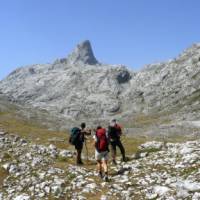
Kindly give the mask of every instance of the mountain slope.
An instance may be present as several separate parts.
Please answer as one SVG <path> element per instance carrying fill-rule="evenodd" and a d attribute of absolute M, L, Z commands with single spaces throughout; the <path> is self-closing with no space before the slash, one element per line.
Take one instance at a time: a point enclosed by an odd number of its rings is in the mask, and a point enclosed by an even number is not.
<path fill-rule="evenodd" d="M 26 103 L 38 108 L 46 109 L 56 114 L 60 114 L 66 117 L 71 118 L 100 117 L 100 116 L 104 117 L 105 115 L 119 111 L 121 102 L 119 98 L 118 98 L 123 89 L 121 85 L 129 81 L 131 75 L 125 67 L 121 66 L 117 67 L 99 64 L 95 59 L 91 51 L 90 45 L 88 41 L 87 41 L 77 46 L 68 59 L 61 59 L 52 64 L 42 65 L 36 65 L 20 68 L 11 73 L 7 78 L 0 83 L 0 91 L 8 96 L 12 97 L 15 100 Z M 90 65 L 91 63 L 95 63 L 95 65 Z"/>
<path fill-rule="evenodd" d="M 136 73 L 121 65 L 105 65 L 96 60 L 89 41 L 84 41 L 76 47 L 72 53 L 66 58 L 58 59 L 53 64 L 35 65 L 19 68 L 13 72 L 6 78 L 0 82 L 0 92 L 16 101 L 41 109 L 47 110 L 51 113 L 69 120 L 91 119 L 92 121 L 107 120 L 114 117 L 129 119 L 138 114 L 150 114 L 162 112 L 175 114 L 177 119 L 184 118 L 189 118 L 194 120 L 199 117 L 200 75 L 200 44 L 196 44 L 184 51 L 181 55 L 174 59 L 164 63 L 159 63 L 146 66 L 142 71 Z"/>

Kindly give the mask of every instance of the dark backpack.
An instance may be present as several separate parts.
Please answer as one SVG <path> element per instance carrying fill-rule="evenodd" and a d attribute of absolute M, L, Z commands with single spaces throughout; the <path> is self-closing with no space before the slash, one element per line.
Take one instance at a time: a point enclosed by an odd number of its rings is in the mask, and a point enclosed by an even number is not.
<path fill-rule="evenodd" d="M 108 133 L 110 140 L 111 141 L 115 141 L 120 139 L 119 134 L 118 136 L 117 129 L 115 127 L 111 126 L 109 126 L 108 129 Z"/>
<path fill-rule="evenodd" d="M 80 135 L 81 131 L 78 127 L 73 127 L 75 128 L 72 128 L 70 132 L 71 132 L 70 138 L 69 139 L 69 143 L 73 145 L 76 145 L 79 140 Z"/>
<path fill-rule="evenodd" d="M 99 152 L 108 151 L 108 143 L 109 145 L 108 139 L 106 135 L 106 130 L 103 128 L 99 129 L 96 131 L 96 138 L 97 140 L 95 144 L 96 150 Z"/>

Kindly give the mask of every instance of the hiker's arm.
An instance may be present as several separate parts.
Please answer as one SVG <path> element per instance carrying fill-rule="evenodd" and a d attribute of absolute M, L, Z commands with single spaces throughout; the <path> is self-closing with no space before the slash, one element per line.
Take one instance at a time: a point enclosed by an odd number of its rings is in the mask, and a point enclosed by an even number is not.
<path fill-rule="evenodd" d="M 96 142 L 97 141 L 93 140 L 93 146 L 96 147 Z"/>
<path fill-rule="evenodd" d="M 91 129 L 89 129 L 86 131 L 86 135 L 91 135 Z"/>
<path fill-rule="evenodd" d="M 110 137 L 108 133 L 108 131 L 106 131 L 106 137 L 108 141 L 108 144 L 110 144 Z"/>
<path fill-rule="evenodd" d="M 120 136 L 123 134 L 122 129 L 122 128 L 118 123 L 117 128 Z"/>
<path fill-rule="evenodd" d="M 90 129 L 88 130 L 83 130 L 82 133 L 86 135 L 91 135 L 91 130 Z"/>
<path fill-rule="evenodd" d="M 109 126 L 107 130 L 107 136 L 110 137 L 111 131 L 111 127 Z"/>
<path fill-rule="evenodd" d="M 96 147 L 96 143 L 97 139 L 95 135 L 93 137 L 93 146 Z"/>

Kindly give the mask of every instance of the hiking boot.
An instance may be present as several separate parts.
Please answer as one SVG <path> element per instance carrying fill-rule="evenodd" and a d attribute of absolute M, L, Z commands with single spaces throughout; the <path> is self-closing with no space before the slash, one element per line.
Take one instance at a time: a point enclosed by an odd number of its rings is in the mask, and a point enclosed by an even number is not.
<path fill-rule="evenodd" d="M 107 175 L 105 175 L 104 178 L 105 182 L 108 182 L 109 180 Z"/>
<path fill-rule="evenodd" d="M 123 162 L 127 162 L 129 160 L 125 157 L 123 157 L 122 160 Z"/>
<path fill-rule="evenodd" d="M 79 161 L 78 160 L 77 165 L 83 165 L 85 164 L 81 161 Z"/>
<path fill-rule="evenodd" d="M 103 179 L 103 175 L 102 172 L 99 172 L 98 176 L 102 179 Z"/>

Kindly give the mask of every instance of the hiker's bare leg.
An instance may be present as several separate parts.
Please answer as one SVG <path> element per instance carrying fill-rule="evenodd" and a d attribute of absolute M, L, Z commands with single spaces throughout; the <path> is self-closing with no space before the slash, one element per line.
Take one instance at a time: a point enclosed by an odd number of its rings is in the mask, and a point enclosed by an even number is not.
<path fill-rule="evenodd" d="M 100 160 L 98 160 L 97 163 L 97 171 L 100 172 L 102 171 L 102 165 Z"/>
<path fill-rule="evenodd" d="M 102 166 L 104 170 L 104 172 L 105 174 L 109 172 L 108 171 L 107 160 L 103 160 L 102 162 Z"/>
<path fill-rule="evenodd" d="M 108 169 L 107 160 L 103 160 L 102 163 L 104 170 L 105 175 L 104 178 L 106 182 L 109 181 L 108 176 Z"/>
<path fill-rule="evenodd" d="M 103 161 L 99 160 L 97 162 L 97 168 L 98 174 L 100 178 L 103 178 L 102 166 L 102 162 Z"/>

